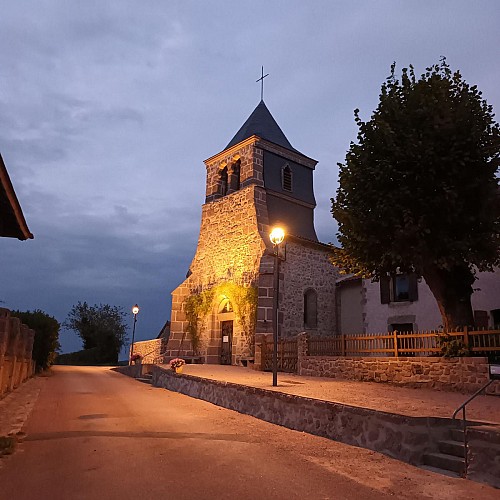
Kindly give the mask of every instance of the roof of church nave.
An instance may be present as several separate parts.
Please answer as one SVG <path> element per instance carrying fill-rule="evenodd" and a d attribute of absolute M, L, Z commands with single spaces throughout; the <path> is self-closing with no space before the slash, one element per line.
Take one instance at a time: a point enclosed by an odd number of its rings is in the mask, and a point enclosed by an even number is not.
<path fill-rule="evenodd" d="M 262 99 L 255 109 L 225 148 L 225 150 L 233 146 L 254 135 L 302 155 L 302 153 L 294 149 L 277 123 Z"/>

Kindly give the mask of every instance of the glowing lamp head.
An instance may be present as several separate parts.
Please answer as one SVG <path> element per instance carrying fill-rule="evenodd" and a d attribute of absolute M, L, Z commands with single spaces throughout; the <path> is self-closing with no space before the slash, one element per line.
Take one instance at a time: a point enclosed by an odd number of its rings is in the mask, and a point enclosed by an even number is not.
<path fill-rule="evenodd" d="M 285 235 L 285 233 L 283 229 L 279 227 L 274 227 L 270 234 L 270 239 L 273 244 L 274 245 L 278 245 L 283 242 Z"/>
<path fill-rule="evenodd" d="M 140 310 L 138 305 L 137 304 L 132 307 L 132 312 L 135 316 L 136 315 L 140 312 L 138 311 Z"/>

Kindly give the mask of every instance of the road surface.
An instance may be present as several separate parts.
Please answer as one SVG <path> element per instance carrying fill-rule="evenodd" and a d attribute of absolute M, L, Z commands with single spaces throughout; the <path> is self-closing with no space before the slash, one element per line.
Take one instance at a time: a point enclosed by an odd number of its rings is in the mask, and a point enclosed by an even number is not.
<path fill-rule="evenodd" d="M 484 500 L 499 497 L 498 491 L 483 485 L 430 473 L 370 451 L 351 447 L 322 438 L 282 428 L 211 404 L 147 385 L 105 368 L 83 367 L 55 367 L 52 376 L 43 380 L 40 396 L 25 426 L 26 437 L 13 455 L 0 460 L 0 500 L 156 499 L 305 499 L 460 498 Z"/>

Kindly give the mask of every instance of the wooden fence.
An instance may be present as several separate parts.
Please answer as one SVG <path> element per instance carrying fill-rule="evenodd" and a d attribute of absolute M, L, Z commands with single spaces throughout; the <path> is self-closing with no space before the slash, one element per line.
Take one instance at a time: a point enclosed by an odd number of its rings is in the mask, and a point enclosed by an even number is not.
<path fill-rule="evenodd" d="M 297 341 L 296 339 L 287 339 L 285 340 L 279 340 L 278 343 L 277 357 L 278 365 L 278 371 L 292 373 L 297 373 L 298 358 Z M 266 371 L 272 371 L 274 346 L 273 342 L 263 342 L 262 346 L 263 370 Z"/>
<path fill-rule="evenodd" d="M 395 331 L 391 333 L 378 334 L 344 335 L 327 338 L 308 338 L 308 356 L 384 356 L 395 357 L 428 356 L 437 355 L 442 351 L 438 341 L 439 332 L 401 332 Z M 460 340 L 472 355 L 500 355 L 500 330 L 469 330 L 465 327 L 463 330 L 449 333 L 450 340 Z"/>

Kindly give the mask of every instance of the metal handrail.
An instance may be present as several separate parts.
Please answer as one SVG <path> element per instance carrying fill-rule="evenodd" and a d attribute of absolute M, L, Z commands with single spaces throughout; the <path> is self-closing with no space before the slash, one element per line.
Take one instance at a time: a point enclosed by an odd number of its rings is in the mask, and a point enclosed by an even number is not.
<path fill-rule="evenodd" d="M 466 406 L 490 385 L 494 380 L 490 380 L 463 403 L 457 408 L 453 414 L 452 418 L 454 421 L 459 411 L 462 410 L 462 426 L 464 437 L 464 478 L 467 478 L 468 466 L 468 448 L 467 433 L 466 410 Z"/>

